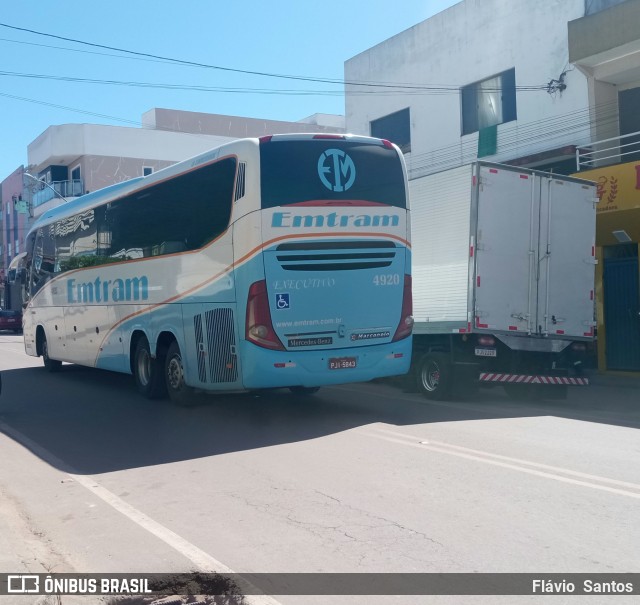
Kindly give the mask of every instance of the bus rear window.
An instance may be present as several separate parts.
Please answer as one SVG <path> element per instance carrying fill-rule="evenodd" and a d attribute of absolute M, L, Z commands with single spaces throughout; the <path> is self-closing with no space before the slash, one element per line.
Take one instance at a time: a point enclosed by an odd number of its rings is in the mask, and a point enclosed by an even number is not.
<path fill-rule="evenodd" d="M 320 202 L 337 202 L 344 201 L 373 203 L 406 208 L 406 197 L 404 175 L 401 161 L 395 149 L 379 145 L 360 142 L 327 139 L 323 140 L 281 141 L 273 140 L 260 145 L 262 209 L 293 204 Z"/>

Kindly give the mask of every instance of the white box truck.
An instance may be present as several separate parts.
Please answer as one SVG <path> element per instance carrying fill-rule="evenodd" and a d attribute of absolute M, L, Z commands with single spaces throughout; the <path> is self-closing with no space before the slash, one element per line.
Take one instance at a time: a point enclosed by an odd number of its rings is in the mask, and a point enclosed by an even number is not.
<path fill-rule="evenodd" d="M 579 371 L 587 349 L 594 341 L 594 304 L 596 189 L 594 183 L 570 177 L 481 161 L 409 181 L 411 205 L 414 338 L 412 372 L 419 388 L 428 398 L 447 399 L 454 385 L 502 384 L 511 396 L 524 399 L 540 395 L 563 398 L 568 386 L 589 384 Z"/>

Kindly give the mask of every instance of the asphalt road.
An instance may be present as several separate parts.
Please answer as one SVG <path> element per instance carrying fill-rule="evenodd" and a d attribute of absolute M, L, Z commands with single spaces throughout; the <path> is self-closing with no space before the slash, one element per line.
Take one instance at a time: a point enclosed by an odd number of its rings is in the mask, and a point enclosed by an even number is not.
<path fill-rule="evenodd" d="M 0 367 L 3 383 L 0 408 L 0 572 L 173 572 L 203 569 L 242 572 L 468 572 L 593 573 L 640 572 L 640 381 L 598 379 L 593 387 L 572 389 L 568 401 L 512 403 L 498 387 L 463 401 L 433 403 L 389 385 L 372 383 L 326 388 L 313 397 L 299 398 L 284 391 L 261 397 L 243 394 L 202 397 L 198 407 L 184 409 L 138 397 L 131 377 L 67 365 L 57 374 L 46 373 L 40 360 L 24 355 L 21 337 L 0 333 Z M 445 603 L 449 604 L 574 603 L 634 603 L 638 596 L 603 597 L 513 596 L 363 597 L 276 596 L 282 605 L 332 603 Z"/>

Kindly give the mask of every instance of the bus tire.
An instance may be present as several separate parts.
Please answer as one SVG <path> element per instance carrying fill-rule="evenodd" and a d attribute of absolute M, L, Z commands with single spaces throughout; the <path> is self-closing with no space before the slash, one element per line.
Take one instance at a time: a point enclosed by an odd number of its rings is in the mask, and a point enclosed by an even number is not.
<path fill-rule="evenodd" d="M 163 397 L 166 393 L 165 385 L 162 374 L 160 364 L 158 359 L 153 359 L 151 355 L 149 343 L 146 336 L 141 336 L 138 340 L 135 347 L 133 368 L 136 387 L 140 394 L 149 399 L 158 399 Z"/>
<path fill-rule="evenodd" d="M 167 392 L 171 401 L 175 404 L 182 407 L 190 407 L 197 403 L 192 389 L 185 384 L 182 357 L 178 343 L 174 339 L 171 343 L 167 351 L 164 364 L 164 374 Z"/>
<path fill-rule="evenodd" d="M 46 336 L 43 332 L 41 347 L 42 355 L 45 369 L 49 372 L 57 372 L 60 370 L 62 363 L 61 361 L 52 359 L 49 357 L 48 346 Z"/>
<path fill-rule="evenodd" d="M 297 386 L 289 387 L 290 392 L 295 395 L 306 396 L 312 395 L 316 393 L 320 390 L 320 387 L 311 387 Z"/>
<path fill-rule="evenodd" d="M 438 400 L 447 400 L 451 398 L 453 382 L 452 377 L 453 371 L 453 367 L 447 353 L 437 352 L 430 352 L 423 355 L 419 361 L 416 370 L 416 383 L 419 390 L 427 399 Z"/>

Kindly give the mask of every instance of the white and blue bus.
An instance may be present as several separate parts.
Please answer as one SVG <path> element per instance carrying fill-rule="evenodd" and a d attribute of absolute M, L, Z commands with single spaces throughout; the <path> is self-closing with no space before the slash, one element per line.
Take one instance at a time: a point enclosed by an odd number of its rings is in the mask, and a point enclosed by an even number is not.
<path fill-rule="evenodd" d="M 88 194 L 45 213 L 33 226 L 27 236 L 28 303 L 24 312 L 24 339 L 27 354 L 43 357 L 47 370 L 58 370 L 62 361 L 133 374 L 139 392 L 152 399 L 168 395 L 179 404 L 189 404 L 191 390 L 228 391 L 287 387 L 297 393 L 310 393 L 323 386 L 407 373 L 410 364 L 412 324 L 408 195 L 405 165 L 399 149 L 387 141 L 360 136 L 295 134 L 235 141 L 157 172 Z"/>

